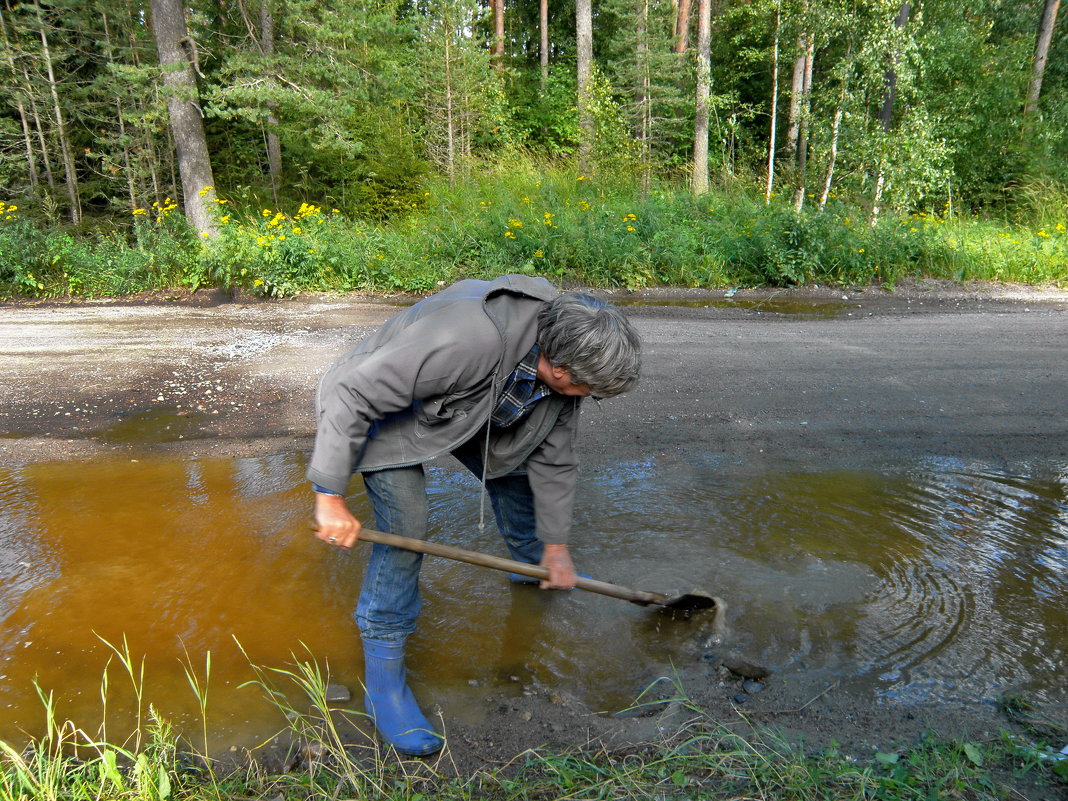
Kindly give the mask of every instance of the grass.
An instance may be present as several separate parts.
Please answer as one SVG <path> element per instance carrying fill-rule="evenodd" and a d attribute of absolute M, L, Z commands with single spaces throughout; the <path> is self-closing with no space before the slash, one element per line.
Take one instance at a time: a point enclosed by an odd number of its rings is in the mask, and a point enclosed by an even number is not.
<path fill-rule="evenodd" d="M 328 671 L 308 653 L 287 668 L 254 667 L 254 682 L 288 720 L 286 739 L 292 744 L 289 770 L 270 772 L 254 759 L 241 764 L 213 760 L 165 721 L 150 703 L 145 709 L 143 664 L 134 661 L 126 644 L 111 649 L 131 683 L 138 707 L 135 725 L 118 742 L 109 742 L 102 728 L 93 734 L 70 721 L 59 722 L 51 693 L 38 691 L 47 721 L 44 734 L 19 745 L 0 741 L 0 801 L 128 799 L 135 801 L 167 801 L 171 799 L 368 799 L 467 801 L 473 799 L 774 799 L 778 801 L 830 799 L 998 799 L 1021 796 L 1014 786 L 1043 787 L 1053 794 L 1065 788 L 1068 772 L 1035 745 L 1004 733 L 992 742 L 944 741 L 929 737 L 911 747 L 856 760 L 833 748 L 814 755 L 768 731 L 743 735 L 714 720 L 690 702 L 676 682 L 674 703 L 686 705 L 691 722 L 670 740 L 613 752 L 586 748 L 545 748 L 523 751 L 503 767 L 461 775 L 450 767 L 448 747 L 437 760 L 404 760 L 374 745 L 356 745 L 346 733 L 361 722 L 362 714 L 327 703 Z M 188 664 L 187 675 L 205 721 L 211 657 L 200 675 Z M 101 694 L 105 708 L 108 695 L 105 677 Z"/>
<path fill-rule="evenodd" d="M 811 203 L 798 215 L 782 197 L 765 204 L 763 198 L 725 191 L 696 198 L 686 191 L 666 186 L 645 194 L 621 178 L 583 176 L 565 168 L 541 168 L 526 160 L 484 172 L 454 186 L 432 179 L 406 214 L 387 223 L 351 219 L 308 201 L 289 209 L 237 208 L 222 196 L 214 208 L 220 235 L 205 241 L 189 231 L 172 200 L 133 212 L 126 220 L 103 220 L 80 234 L 33 224 L 34 210 L 5 204 L 0 211 L 0 297 L 118 296 L 141 291 L 212 285 L 239 287 L 262 295 L 283 296 L 306 291 L 428 291 L 462 277 L 494 277 L 511 271 L 544 275 L 559 283 L 635 288 L 661 285 L 714 288 L 821 284 L 839 286 L 879 284 L 890 288 L 908 277 L 1068 285 L 1068 199 L 1055 188 L 1043 188 L 1030 226 L 963 215 L 928 212 L 882 216 L 873 226 L 862 208 L 833 198 L 822 215 Z"/>

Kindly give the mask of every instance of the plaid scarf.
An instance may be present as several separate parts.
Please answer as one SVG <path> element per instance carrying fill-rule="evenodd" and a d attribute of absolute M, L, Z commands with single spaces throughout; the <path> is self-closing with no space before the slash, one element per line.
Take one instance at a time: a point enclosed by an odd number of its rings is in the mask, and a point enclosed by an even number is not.
<path fill-rule="evenodd" d="M 513 425 L 529 413 L 536 402 L 550 394 L 552 390 L 537 379 L 537 369 L 540 351 L 536 344 L 505 380 L 501 394 L 491 415 L 492 426 L 501 428 Z"/>

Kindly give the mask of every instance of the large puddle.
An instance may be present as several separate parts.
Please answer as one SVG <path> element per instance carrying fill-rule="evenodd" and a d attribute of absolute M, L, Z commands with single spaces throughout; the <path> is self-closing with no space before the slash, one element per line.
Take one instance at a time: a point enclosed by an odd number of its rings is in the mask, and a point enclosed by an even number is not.
<path fill-rule="evenodd" d="M 1068 645 L 1068 465 L 1044 463 L 1005 465 L 923 460 L 878 472 L 753 472 L 729 463 L 665 460 L 628 463 L 583 474 L 573 547 L 580 569 L 605 580 L 654 591 L 705 588 L 729 601 L 732 647 L 784 674 L 793 671 L 868 686 L 889 702 L 989 698 L 1009 687 L 1029 691 L 1046 703 L 1065 701 Z M 181 726 L 195 725 L 198 711 L 185 671 L 191 665 L 202 677 L 211 651 L 208 718 L 222 745 L 255 743 L 279 728 L 281 719 L 255 688 L 238 686 L 253 676 L 248 661 L 275 668 L 312 654 L 329 664 L 334 681 L 358 687 L 359 649 L 352 614 L 366 554 L 360 546 L 349 555 L 321 544 L 307 530 L 310 499 L 299 454 L 249 459 L 141 460 L 37 464 L 0 470 L 0 738 L 38 731 L 44 715 L 32 683 L 55 692 L 59 714 L 88 727 L 100 718 L 102 678 L 112 644 L 144 659 L 145 699 Z M 697 653 L 699 625 L 664 622 L 647 609 L 589 593 L 548 593 L 510 585 L 502 573 L 428 557 L 424 565 L 424 615 L 410 651 L 414 685 L 452 716 L 477 721 L 485 697 L 540 682 L 575 693 L 595 709 L 617 710 L 632 700 L 647 681 Z M 439 542 L 504 554 L 492 524 L 479 531 L 477 485 L 465 474 L 433 467 L 433 535 Z M 108 672 L 108 714 L 122 715 L 132 704 L 128 681 L 114 658 Z"/>

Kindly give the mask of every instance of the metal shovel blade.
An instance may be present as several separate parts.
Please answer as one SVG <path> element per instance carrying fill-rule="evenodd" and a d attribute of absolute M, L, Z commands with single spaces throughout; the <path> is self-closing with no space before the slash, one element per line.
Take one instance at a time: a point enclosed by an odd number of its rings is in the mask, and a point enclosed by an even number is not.
<path fill-rule="evenodd" d="M 359 540 L 372 543 L 386 545 L 445 558 L 470 564 L 540 579 L 548 579 L 549 570 L 543 567 L 456 547 L 363 528 L 360 533 Z M 704 591 L 698 590 L 673 596 L 648 591 L 636 590 L 602 581 L 579 577 L 576 584 L 576 588 L 645 605 L 654 605 L 670 610 L 685 613 L 726 606 L 721 600 Z"/>

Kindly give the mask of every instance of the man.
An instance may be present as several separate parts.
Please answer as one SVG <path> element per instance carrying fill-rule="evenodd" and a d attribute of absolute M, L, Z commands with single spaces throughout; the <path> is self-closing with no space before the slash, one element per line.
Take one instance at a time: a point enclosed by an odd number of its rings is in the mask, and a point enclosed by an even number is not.
<path fill-rule="evenodd" d="M 307 476 L 316 492 L 317 537 L 347 550 L 358 540 L 361 524 L 349 511 L 344 498 L 353 471 L 361 472 L 379 530 L 422 539 L 428 534 L 424 463 L 451 452 L 481 480 L 493 506 L 497 524 L 514 559 L 548 568 L 544 589 L 569 589 L 577 579 L 567 546 L 577 471 L 574 447 L 581 398 L 615 396 L 631 388 L 640 374 L 640 339 L 620 310 L 587 294 L 557 291 L 545 279 L 513 275 L 491 281 L 463 280 L 401 312 L 338 360 L 325 375 L 319 385 L 317 438 Z M 421 756 L 439 750 L 442 742 L 425 718 L 405 681 L 404 646 L 420 611 L 418 577 L 422 554 L 375 544 L 366 571 L 356 613 L 365 656 L 365 707 L 382 737 L 402 753 Z"/>

